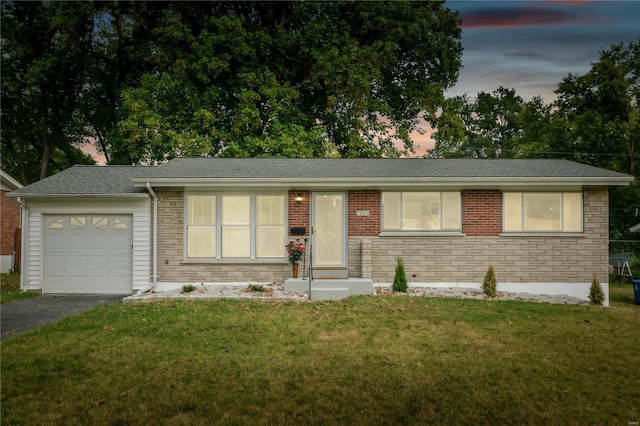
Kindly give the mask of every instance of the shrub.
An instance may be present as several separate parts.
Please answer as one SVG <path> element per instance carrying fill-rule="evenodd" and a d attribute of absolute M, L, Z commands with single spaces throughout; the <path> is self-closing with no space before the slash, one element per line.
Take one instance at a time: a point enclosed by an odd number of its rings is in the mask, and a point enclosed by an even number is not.
<path fill-rule="evenodd" d="M 496 289 L 496 279 L 493 267 L 492 265 L 489 265 L 488 269 L 484 277 L 482 285 L 482 290 L 487 296 L 491 297 L 495 297 L 497 292 Z"/>
<path fill-rule="evenodd" d="M 265 292 L 266 290 L 262 285 L 254 284 L 250 284 L 249 287 L 249 291 L 252 292 Z"/>
<path fill-rule="evenodd" d="M 603 305 L 605 297 L 603 289 L 598 279 L 594 275 L 592 283 L 590 287 L 589 296 L 588 295 L 591 304 L 596 305 Z"/>
<path fill-rule="evenodd" d="M 400 292 L 407 292 L 408 286 L 406 275 L 404 268 L 404 263 L 401 257 L 397 257 L 397 265 L 395 269 L 395 273 L 394 280 L 392 287 L 393 291 Z"/>
<path fill-rule="evenodd" d="M 192 292 L 197 288 L 193 285 L 189 284 L 187 285 L 183 285 L 182 289 L 182 293 L 187 293 Z"/>

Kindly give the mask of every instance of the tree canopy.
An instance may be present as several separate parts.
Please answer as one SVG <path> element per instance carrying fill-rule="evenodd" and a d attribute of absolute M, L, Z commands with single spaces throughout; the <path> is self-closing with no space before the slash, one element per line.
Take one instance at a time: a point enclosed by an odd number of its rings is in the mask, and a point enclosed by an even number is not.
<path fill-rule="evenodd" d="M 409 135 L 423 116 L 435 113 L 444 101 L 444 92 L 455 84 L 461 64 L 461 32 L 457 15 L 439 2 L 60 2 L 25 3 L 8 1 L 2 3 L 3 81 L 2 146 L 12 154 L 2 160 L 4 168 L 17 169 L 24 183 L 41 178 L 78 159 L 78 146 L 91 137 L 110 164 L 154 163 L 179 155 L 246 156 L 397 156 L 414 148 Z M 55 165 L 56 156 L 65 158 L 64 164 Z"/>

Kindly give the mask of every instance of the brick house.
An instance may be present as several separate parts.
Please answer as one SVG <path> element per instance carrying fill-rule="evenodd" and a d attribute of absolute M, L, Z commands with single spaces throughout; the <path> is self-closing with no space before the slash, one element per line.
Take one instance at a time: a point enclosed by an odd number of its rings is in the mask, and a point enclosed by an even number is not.
<path fill-rule="evenodd" d="M 160 289 L 176 288 L 186 283 L 253 282 L 283 282 L 288 289 L 306 291 L 310 271 L 314 297 L 332 298 L 373 292 L 373 286 L 392 283 L 397 257 L 403 257 L 410 286 L 478 287 L 489 265 L 495 268 L 499 290 L 551 294 L 567 294 L 587 299 L 589 285 L 595 275 L 608 291 L 608 186 L 630 184 L 631 176 L 564 160 L 376 159 L 252 159 L 178 158 L 156 167 L 108 166 L 77 166 L 13 193 L 28 204 L 28 226 L 23 235 L 28 246 L 23 287 L 48 292 L 129 292 L 154 286 Z M 304 277 L 292 278 L 283 245 L 295 237 L 307 242 Z"/>
<path fill-rule="evenodd" d="M 7 273 L 16 268 L 16 261 L 19 260 L 20 252 L 18 245 L 19 243 L 16 238 L 16 232 L 19 232 L 21 219 L 20 205 L 15 198 L 8 198 L 7 194 L 12 191 L 21 188 L 22 185 L 5 172 L 0 169 L 0 268 L 0 272 Z"/>

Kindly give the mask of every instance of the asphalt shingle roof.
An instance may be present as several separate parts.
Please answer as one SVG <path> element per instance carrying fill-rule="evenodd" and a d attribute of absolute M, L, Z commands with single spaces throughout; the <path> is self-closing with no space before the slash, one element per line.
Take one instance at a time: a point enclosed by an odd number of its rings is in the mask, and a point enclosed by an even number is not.
<path fill-rule="evenodd" d="M 81 196 L 82 195 L 111 195 L 134 194 L 145 194 L 147 189 L 140 187 L 135 187 L 132 181 L 133 177 L 143 176 L 155 168 L 146 166 L 95 166 L 77 165 L 61 172 L 12 192 L 12 195 L 20 196 L 24 194 Z"/>
<path fill-rule="evenodd" d="M 392 159 L 330 159 L 326 158 L 312 159 L 272 158 L 200 158 L 176 158 L 152 170 L 147 176 L 161 178 L 296 178 L 304 179 L 339 178 L 390 178 L 413 177 L 419 178 L 470 177 L 498 177 L 502 178 L 521 177 L 621 177 L 626 175 L 615 172 L 565 160 L 545 159 L 498 159 L 494 160 L 474 159 L 432 159 L 414 158 Z"/>
<path fill-rule="evenodd" d="M 147 179 L 156 181 L 187 179 L 292 179 L 300 181 L 330 179 L 360 179 L 375 178 L 388 180 L 407 178 L 425 179 L 458 178 L 464 179 L 483 178 L 511 179 L 530 178 L 534 180 L 544 178 L 573 178 L 632 179 L 628 175 L 565 160 L 545 159 L 509 159 L 489 160 L 467 159 L 303 159 L 281 158 L 177 158 L 158 166 L 76 166 L 13 192 L 13 196 L 30 195 L 76 196 L 87 195 L 125 195 L 147 193 L 144 187 L 134 185 L 133 178 L 140 183 Z"/>

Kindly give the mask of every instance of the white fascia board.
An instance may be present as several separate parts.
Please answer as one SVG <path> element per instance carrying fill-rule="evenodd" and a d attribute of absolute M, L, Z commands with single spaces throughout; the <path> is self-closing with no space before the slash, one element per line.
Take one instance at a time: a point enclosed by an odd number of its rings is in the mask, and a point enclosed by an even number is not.
<path fill-rule="evenodd" d="M 633 233 L 636 232 L 640 232 L 640 223 L 639 223 L 635 225 L 628 230 Z"/>
<path fill-rule="evenodd" d="M 9 190 L 13 190 L 18 189 L 23 187 L 23 185 L 8 174 L 0 169 L 0 179 L 2 182 L 2 186 L 6 185 L 9 189 Z"/>
<path fill-rule="evenodd" d="M 170 179 L 164 178 L 146 179 L 142 180 L 134 179 L 134 186 L 144 186 L 148 183 L 153 186 L 174 187 L 212 187 L 216 186 L 233 187 L 280 187 L 313 188 L 387 188 L 400 187 L 404 188 L 429 186 L 448 187 L 481 188 L 493 187 L 502 188 L 515 186 L 519 187 L 536 186 L 617 186 L 628 185 L 634 178 L 626 177 L 553 177 L 533 178 L 511 177 L 499 178 L 493 177 L 455 178 L 410 178 L 406 177 L 398 178 L 316 178 L 312 179 L 298 178 L 186 178 Z"/>

